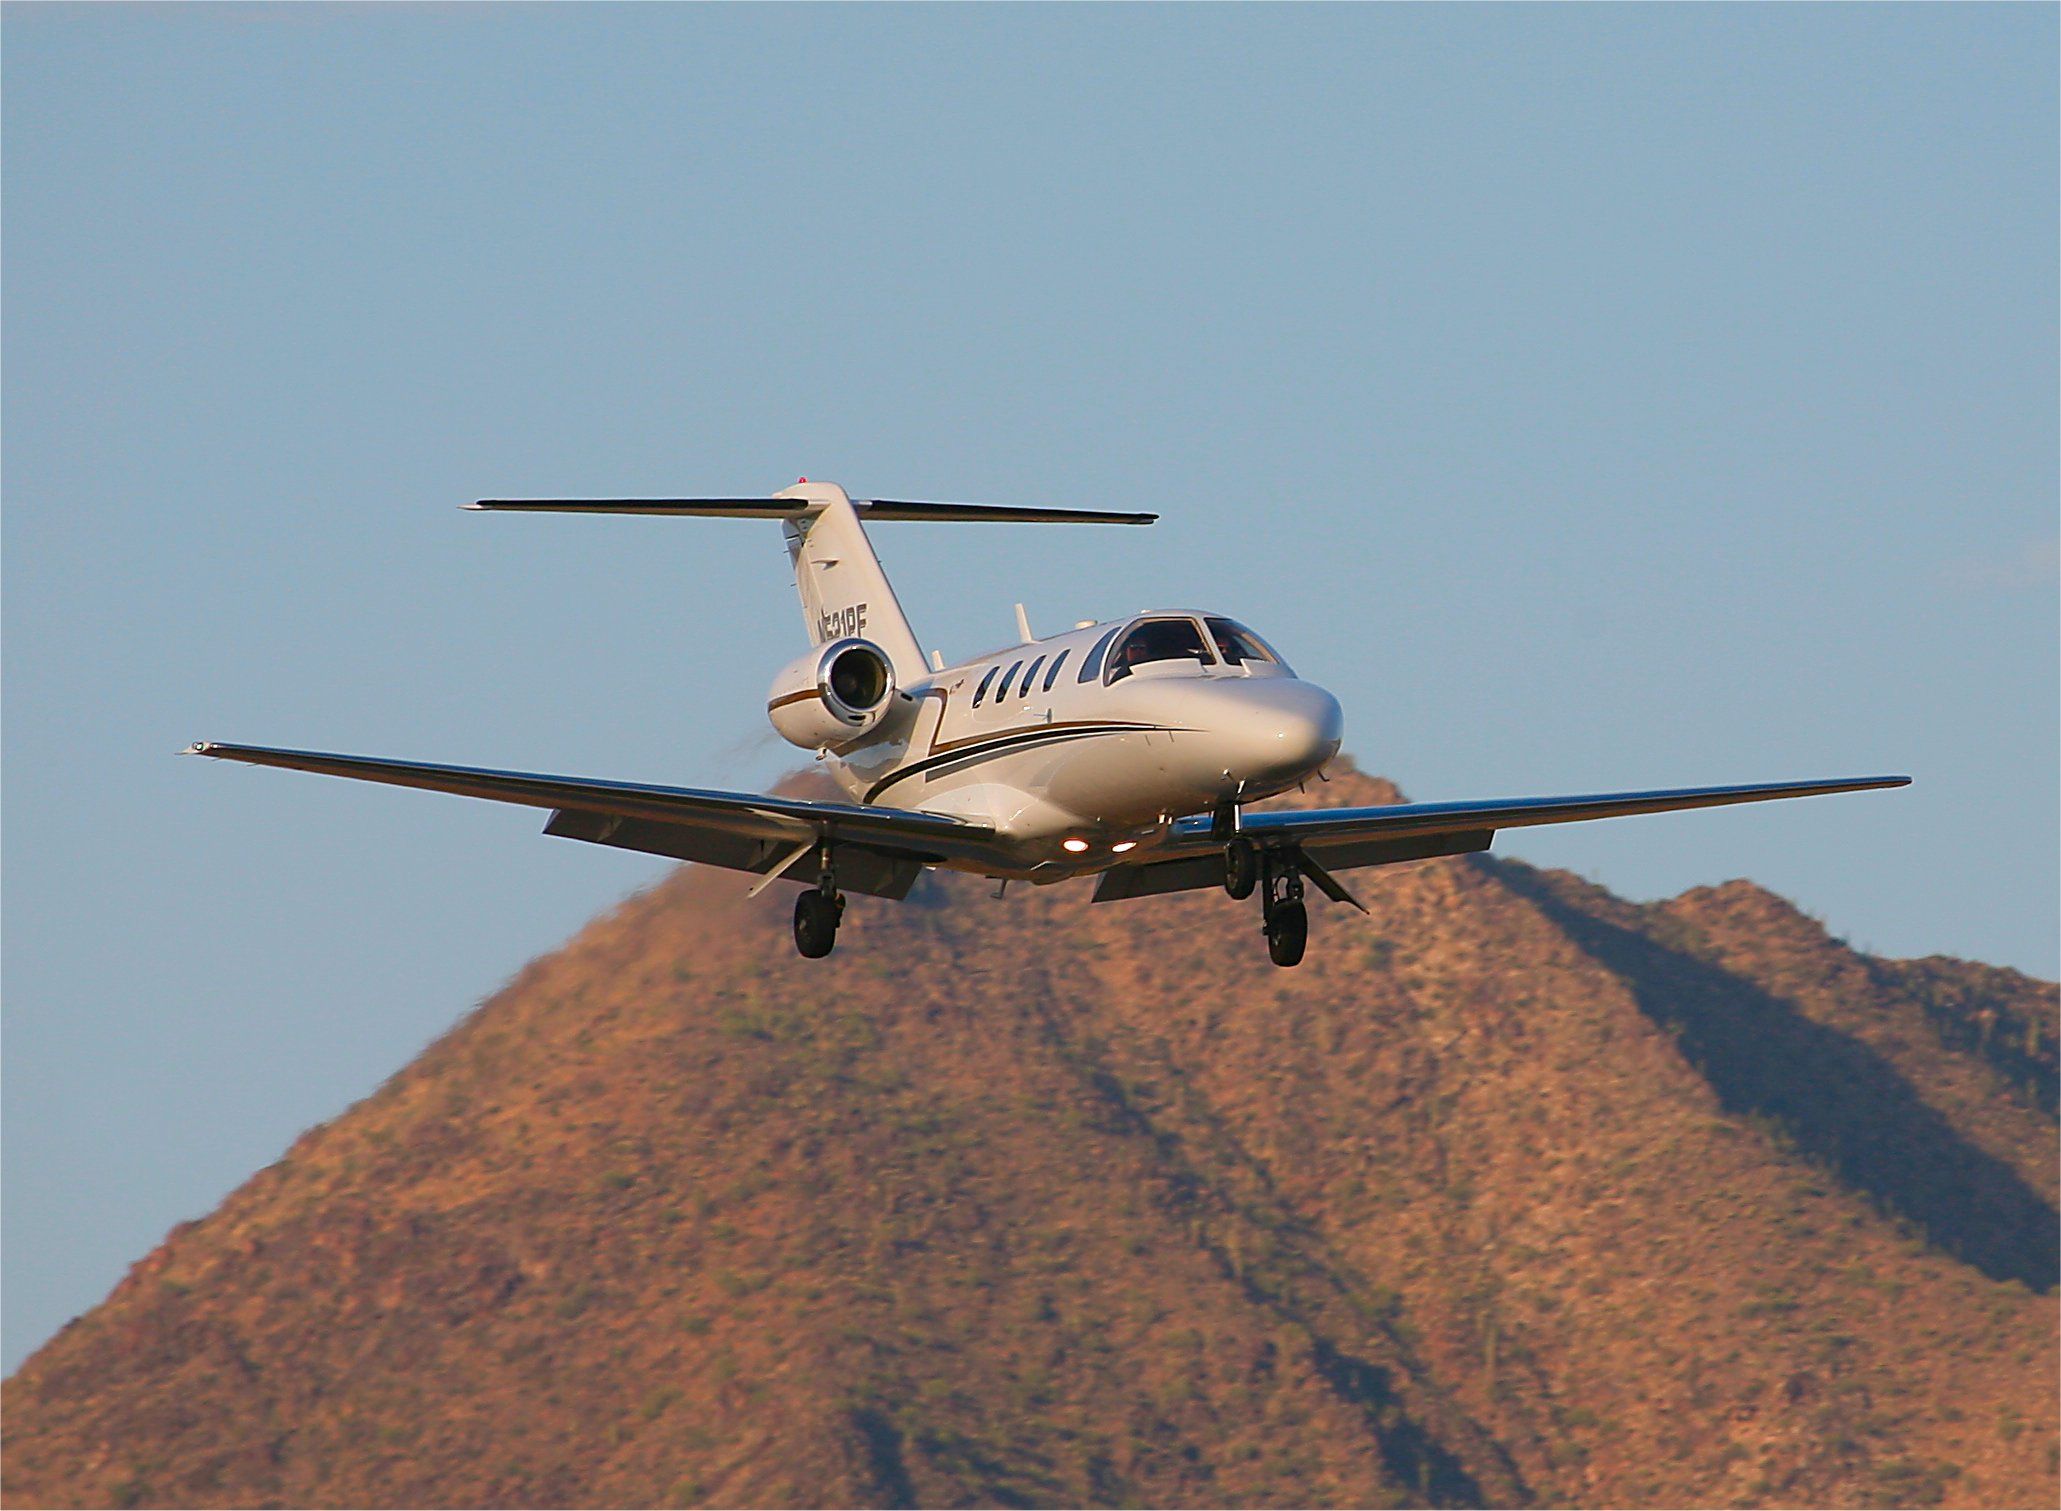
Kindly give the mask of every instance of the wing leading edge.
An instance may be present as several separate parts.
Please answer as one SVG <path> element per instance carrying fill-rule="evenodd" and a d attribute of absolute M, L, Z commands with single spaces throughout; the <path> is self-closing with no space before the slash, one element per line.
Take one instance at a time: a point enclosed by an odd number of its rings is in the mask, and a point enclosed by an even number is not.
<path fill-rule="evenodd" d="M 1256 812 L 1243 817 L 1239 832 L 1263 847 L 1295 846 L 1333 870 L 1488 850 L 1496 830 L 1903 786 L 1910 784 L 1909 776 L 1893 775 L 1551 797 L 1410 804 L 1344 809 Z M 1107 901 L 1220 884 L 1222 877 L 1219 853 L 1225 840 L 1207 815 L 1179 819 L 1150 861 L 1104 873 L 1094 900 Z"/>
<path fill-rule="evenodd" d="M 198 741 L 186 753 L 555 810 L 546 825 L 546 833 L 765 874 L 785 869 L 814 844 L 830 839 L 839 845 L 839 880 L 846 888 L 890 897 L 904 896 L 923 866 L 947 859 L 980 859 L 996 840 L 993 829 L 935 814 L 756 794 L 717 791 Z"/>

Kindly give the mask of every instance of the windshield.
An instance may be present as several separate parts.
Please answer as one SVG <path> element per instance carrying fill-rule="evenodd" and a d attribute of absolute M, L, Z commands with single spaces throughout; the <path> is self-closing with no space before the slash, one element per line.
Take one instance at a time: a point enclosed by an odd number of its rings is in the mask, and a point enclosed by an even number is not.
<path fill-rule="evenodd" d="M 1285 663 L 1254 633 L 1242 625 L 1226 618 L 1211 616 L 1206 621 L 1214 644 L 1225 663 L 1232 666 L 1239 666 L 1249 662 L 1282 666 L 1286 670 Z"/>
<path fill-rule="evenodd" d="M 1202 665 L 1214 664 L 1215 659 L 1206 646 L 1196 622 L 1187 618 L 1147 619 L 1134 626 L 1110 655 L 1107 681 L 1113 683 L 1152 661 L 1187 660 Z"/>

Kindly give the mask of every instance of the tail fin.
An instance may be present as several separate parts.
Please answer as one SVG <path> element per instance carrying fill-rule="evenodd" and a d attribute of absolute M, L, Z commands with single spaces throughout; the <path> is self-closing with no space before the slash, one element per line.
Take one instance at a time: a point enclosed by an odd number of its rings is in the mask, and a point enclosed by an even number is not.
<path fill-rule="evenodd" d="M 478 510 L 782 519 L 808 630 L 814 645 L 848 635 L 864 636 L 885 650 L 902 685 L 911 685 L 929 675 L 924 656 L 863 529 L 860 519 L 971 522 L 1038 522 L 1152 524 L 1156 514 L 1054 508 L 850 499 L 841 486 L 804 480 L 768 498 L 538 500 L 482 500 L 465 507 Z"/>
<path fill-rule="evenodd" d="M 835 484 L 800 482 L 774 496 L 808 506 L 786 517 L 783 529 L 812 645 L 856 635 L 876 643 L 887 654 L 899 685 L 907 688 L 929 675 L 924 655 L 845 491 Z"/>

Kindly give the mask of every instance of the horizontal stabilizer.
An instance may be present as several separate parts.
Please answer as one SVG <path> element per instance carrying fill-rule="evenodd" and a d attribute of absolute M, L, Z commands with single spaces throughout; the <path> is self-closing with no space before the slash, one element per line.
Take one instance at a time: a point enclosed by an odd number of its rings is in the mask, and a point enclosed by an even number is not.
<path fill-rule="evenodd" d="M 463 507 L 483 511 L 782 519 L 800 518 L 821 512 L 825 505 L 821 500 L 785 498 L 684 498 L 680 499 L 564 499 L 480 500 Z M 852 500 L 852 507 L 865 520 L 957 522 L 1038 522 L 1149 525 L 1159 517 L 1152 513 L 957 503 Z"/>
<path fill-rule="evenodd" d="M 900 501 L 857 501 L 854 506 L 867 518 L 897 520 L 971 522 L 1039 522 L 1150 525 L 1159 518 L 1153 513 L 1020 506 Z"/>

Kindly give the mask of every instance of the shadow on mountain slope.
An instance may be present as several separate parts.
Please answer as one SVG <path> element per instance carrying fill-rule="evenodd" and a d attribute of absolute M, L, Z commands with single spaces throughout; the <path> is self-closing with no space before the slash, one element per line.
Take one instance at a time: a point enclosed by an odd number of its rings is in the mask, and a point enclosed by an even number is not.
<path fill-rule="evenodd" d="M 1805 1156 L 1822 1163 L 1885 1211 L 1914 1225 L 1933 1246 L 1996 1280 L 2016 1280 L 2041 1293 L 2054 1291 L 2061 1262 L 2061 1216 L 2005 1163 L 1968 1142 L 1875 1049 L 1810 1019 L 1792 1005 L 1719 967 L 1576 907 L 1530 868 L 1502 866 L 1500 878 L 1556 922 L 1580 948 L 1631 985 L 1641 1012 L 1671 1034 L 1729 1112 L 1768 1118 Z"/>
<path fill-rule="evenodd" d="M 903 1456 L 901 1432 L 884 1412 L 862 1407 L 850 1412 L 850 1424 L 863 1443 L 878 1505 L 893 1508 L 914 1507 L 920 1503 Z"/>
<path fill-rule="evenodd" d="M 1046 1047 L 1064 1063 L 1107 1116 L 1109 1129 L 1140 1140 L 1166 1183 L 1165 1209 L 1188 1226 L 1196 1244 L 1252 1304 L 1307 1335 L 1309 1363 L 1335 1394 L 1360 1412 L 1387 1473 L 1429 1507 L 1534 1503 L 1533 1493 L 1502 1446 L 1436 1385 L 1432 1371 L 1391 1324 L 1376 1328 L 1386 1363 L 1361 1356 L 1338 1342 L 1357 1333 L 1345 1319 L 1365 1321 L 1380 1310 L 1368 1300 L 1368 1280 L 1339 1263 L 1313 1228 L 1276 1194 L 1264 1163 L 1213 1116 L 1186 1136 L 1137 1101 L 1098 1050 L 1099 1039 L 1079 1040 L 1049 1007 L 1059 990 L 1048 980 L 1044 995 L 1029 998 Z M 1208 1145 L 1214 1157 L 1253 1183 L 1242 1192 L 1189 1156 L 1191 1140 Z M 1228 1249 L 1198 1217 L 1205 1213 L 1242 1231 Z M 1186 1073 L 1162 1060 L 1161 1072 L 1176 1081 Z"/>

